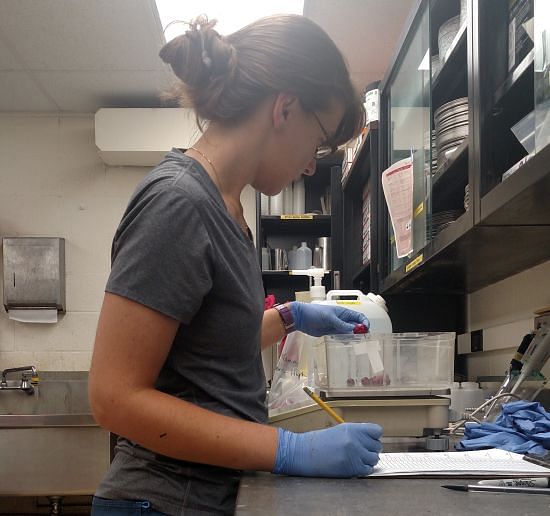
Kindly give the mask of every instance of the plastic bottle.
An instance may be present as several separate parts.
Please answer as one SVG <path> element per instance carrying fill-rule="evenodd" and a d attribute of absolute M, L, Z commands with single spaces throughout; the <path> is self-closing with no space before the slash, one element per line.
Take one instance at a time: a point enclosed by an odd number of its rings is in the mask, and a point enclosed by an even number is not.
<path fill-rule="evenodd" d="M 305 185 L 304 180 L 305 179 L 301 178 L 293 183 L 293 214 L 305 214 Z"/>
<path fill-rule="evenodd" d="M 294 245 L 291 250 L 288 251 L 288 266 L 290 270 L 295 269 L 297 269 L 296 264 L 296 255 L 297 247 L 298 246 Z"/>
<path fill-rule="evenodd" d="M 387 309 L 385 301 L 382 297 L 373 293 L 369 293 L 365 296 L 360 290 L 332 290 L 327 293 L 325 301 L 320 301 L 320 303 L 325 304 L 340 305 L 346 308 L 358 311 L 366 315 L 370 321 L 369 333 L 392 333 L 392 324 Z M 343 297 L 347 299 L 340 299 Z"/>
<path fill-rule="evenodd" d="M 475 409 L 484 402 L 484 391 L 482 390 L 477 382 L 461 382 L 462 394 L 462 398 L 463 410 L 468 412 L 468 409 Z"/>
<path fill-rule="evenodd" d="M 296 251 L 296 263 L 297 269 L 309 269 L 312 265 L 312 250 L 308 247 L 306 242 L 302 242 L 300 247 Z"/>

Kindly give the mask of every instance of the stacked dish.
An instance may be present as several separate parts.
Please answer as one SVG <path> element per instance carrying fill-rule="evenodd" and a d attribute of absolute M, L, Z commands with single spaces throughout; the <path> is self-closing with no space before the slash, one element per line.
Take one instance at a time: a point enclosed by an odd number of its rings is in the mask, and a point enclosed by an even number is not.
<path fill-rule="evenodd" d="M 445 210 L 447 211 L 436 212 L 431 215 L 431 228 L 428 224 L 427 231 L 427 235 L 428 239 L 434 239 L 443 229 L 447 227 L 463 213 L 461 210 Z"/>
<path fill-rule="evenodd" d="M 440 65 L 443 66 L 446 60 L 446 55 L 452 43 L 460 28 L 460 15 L 456 15 L 445 22 L 440 27 L 438 33 L 438 44 Z"/>
<path fill-rule="evenodd" d="M 462 97 L 444 104 L 437 109 L 434 114 L 434 119 L 436 134 L 437 162 L 439 166 L 450 156 L 468 135 L 468 97 Z"/>

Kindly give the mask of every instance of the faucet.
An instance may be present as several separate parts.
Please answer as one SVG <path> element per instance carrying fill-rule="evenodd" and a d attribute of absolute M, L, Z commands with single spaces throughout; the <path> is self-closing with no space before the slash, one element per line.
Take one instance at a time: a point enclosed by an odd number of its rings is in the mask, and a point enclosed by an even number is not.
<path fill-rule="evenodd" d="M 35 387 L 39 382 L 39 378 L 37 370 L 35 366 L 22 366 L 24 367 L 9 368 L 2 371 L 0 377 L 0 390 L 21 390 L 30 395 L 34 393 Z M 9 386 L 7 382 L 7 374 L 21 372 L 21 382 L 19 386 Z"/>

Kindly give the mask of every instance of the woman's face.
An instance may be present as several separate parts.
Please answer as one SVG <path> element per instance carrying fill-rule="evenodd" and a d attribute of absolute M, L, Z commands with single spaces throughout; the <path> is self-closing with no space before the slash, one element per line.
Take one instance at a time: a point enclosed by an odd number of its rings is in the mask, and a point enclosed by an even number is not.
<path fill-rule="evenodd" d="M 339 102 L 332 102 L 329 109 L 325 111 L 309 112 L 303 109 L 300 103 L 297 99 L 282 109 L 282 116 L 284 120 L 283 130 L 278 133 L 266 153 L 255 182 L 252 186 L 266 195 L 274 195 L 280 192 L 287 185 L 300 178 L 302 174 L 311 175 L 315 174 L 316 162 L 315 155 L 318 148 L 323 146 L 334 136 L 344 114 L 344 107 Z"/>

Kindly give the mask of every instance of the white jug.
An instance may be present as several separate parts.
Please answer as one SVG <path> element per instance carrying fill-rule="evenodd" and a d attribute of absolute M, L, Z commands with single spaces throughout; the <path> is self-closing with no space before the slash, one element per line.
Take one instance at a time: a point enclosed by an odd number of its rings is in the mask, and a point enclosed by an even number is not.
<path fill-rule="evenodd" d="M 385 300 L 380 296 L 373 293 L 369 293 L 365 295 L 359 290 L 332 290 L 327 293 L 326 301 L 315 301 L 315 303 L 335 305 L 339 305 L 362 313 L 366 315 L 370 322 L 369 333 L 392 333 L 392 323 L 387 311 Z M 347 299 L 340 299 L 345 296 Z"/>

